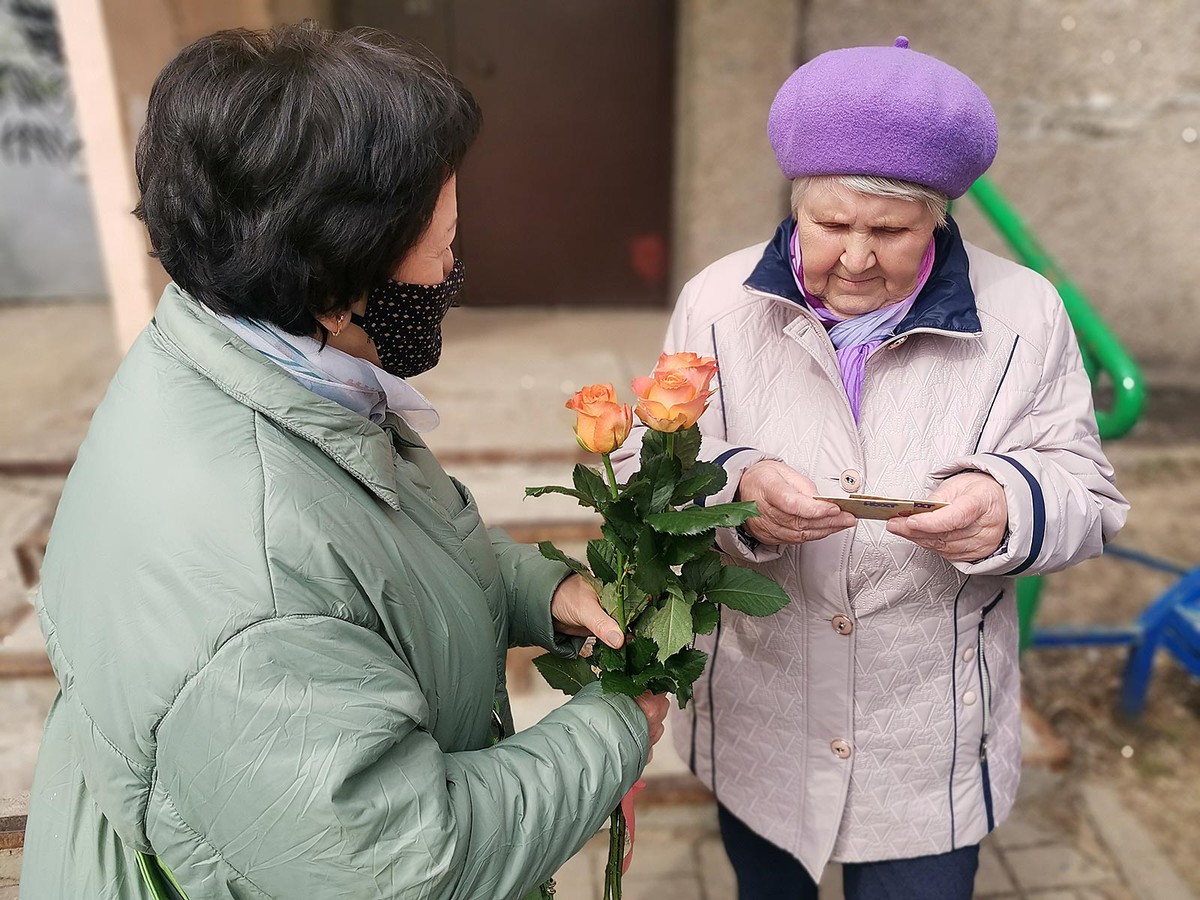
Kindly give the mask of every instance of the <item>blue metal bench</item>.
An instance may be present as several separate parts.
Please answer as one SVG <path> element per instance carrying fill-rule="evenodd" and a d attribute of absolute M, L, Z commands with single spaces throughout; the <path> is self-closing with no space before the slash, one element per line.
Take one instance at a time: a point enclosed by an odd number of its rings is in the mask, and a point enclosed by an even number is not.
<path fill-rule="evenodd" d="M 1126 646 L 1130 648 L 1120 693 L 1120 710 L 1129 717 L 1138 717 L 1144 708 L 1155 655 L 1160 648 L 1165 649 L 1193 676 L 1200 677 L 1200 567 L 1189 569 L 1142 552 L 1116 546 L 1108 546 L 1104 556 L 1120 558 L 1148 568 L 1178 576 L 1178 580 L 1147 607 L 1135 621 L 1128 626 L 1074 625 L 1036 627 L 1032 635 L 1031 647 Z"/>

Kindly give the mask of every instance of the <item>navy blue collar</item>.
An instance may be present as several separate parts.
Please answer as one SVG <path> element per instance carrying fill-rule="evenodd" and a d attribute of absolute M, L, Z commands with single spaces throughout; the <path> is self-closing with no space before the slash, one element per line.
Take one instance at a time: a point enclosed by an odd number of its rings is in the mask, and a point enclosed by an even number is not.
<path fill-rule="evenodd" d="M 975 296 L 969 280 L 969 261 L 956 222 L 948 218 L 946 227 L 935 232 L 935 261 L 930 277 L 907 315 L 897 326 L 892 334 L 899 334 L 921 328 L 926 328 L 977 335 L 982 330 L 976 307 Z M 781 223 L 759 262 L 745 282 L 745 286 L 753 290 L 778 296 L 808 308 L 808 304 L 801 293 L 791 271 L 790 248 L 796 220 L 789 216 Z"/>

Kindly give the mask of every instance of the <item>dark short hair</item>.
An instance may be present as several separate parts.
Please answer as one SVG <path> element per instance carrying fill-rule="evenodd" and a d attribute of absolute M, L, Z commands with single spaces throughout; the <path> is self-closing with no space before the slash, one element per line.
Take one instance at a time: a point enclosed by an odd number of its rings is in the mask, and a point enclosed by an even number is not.
<path fill-rule="evenodd" d="M 177 284 L 216 313 L 267 320 L 295 334 L 316 332 L 316 315 L 343 310 L 387 279 L 429 226 L 441 188 L 458 167 L 478 131 L 482 116 L 472 95 L 426 49 L 375 30 L 328 31 L 310 22 L 257 32 L 239 29 L 219 32 L 189 45 L 163 69 L 153 85 L 135 156 L 141 199 L 134 212 L 147 225 L 154 254 Z"/>

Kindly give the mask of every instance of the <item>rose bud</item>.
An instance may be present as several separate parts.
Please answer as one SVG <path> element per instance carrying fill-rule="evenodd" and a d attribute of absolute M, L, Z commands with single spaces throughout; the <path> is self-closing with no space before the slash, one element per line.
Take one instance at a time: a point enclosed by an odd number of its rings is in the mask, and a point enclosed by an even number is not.
<path fill-rule="evenodd" d="M 588 451 L 600 454 L 610 453 L 622 445 L 630 433 L 633 419 L 631 407 L 618 401 L 614 388 L 610 383 L 585 386 L 569 399 L 564 406 L 577 412 L 575 432 L 579 444 Z"/>
<path fill-rule="evenodd" d="M 689 428 L 696 423 L 707 407 L 708 401 L 714 392 L 710 386 L 717 369 L 716 360 L 687 352 L 672 354 L 662 354 L 651 377 L 640 377 L 633 380 L 632 387 L 639 399 L 636 409 L 637 416 L 653 430 L 670 433 Z"/>

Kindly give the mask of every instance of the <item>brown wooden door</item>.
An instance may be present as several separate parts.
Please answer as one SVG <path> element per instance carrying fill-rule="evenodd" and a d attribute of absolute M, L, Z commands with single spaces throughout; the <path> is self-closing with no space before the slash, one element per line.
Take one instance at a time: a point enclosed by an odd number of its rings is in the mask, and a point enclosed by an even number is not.
<path fill-rule="evenodd" d="M 663 305 L 666 301 L 667 252 L 670 211 L 674 8 L 669 0 L 346 0 L 341 4 L 342 25 L 372 25 L 424 43 L 441 56 L 477 97 L 484 113 L 484 127 L 459 176 L 460 250 L 468 272 L 464 301 L 473 305 Z"/>

